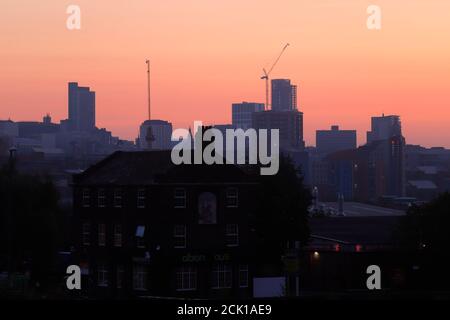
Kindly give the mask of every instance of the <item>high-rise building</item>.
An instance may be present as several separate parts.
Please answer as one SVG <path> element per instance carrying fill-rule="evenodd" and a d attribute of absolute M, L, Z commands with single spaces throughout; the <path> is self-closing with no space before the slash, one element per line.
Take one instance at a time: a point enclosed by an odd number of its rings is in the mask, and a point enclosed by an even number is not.
<path fill-rule="evenodd" d="M 280 111 L 268 110 L 270 111 L 257 112 L 253 113 L 253 128 L 258 129 L 279 129 L 280 149 L 285 151 L 296 150 L 301 150 L 304 148 L 303 133 L 303 113 L 296 110 L 288 111 Z"/>
<path fill-rule="evenodd" d="M 357 141 L 356 130 L 340 130 L 338 125 L 333 125 L 330 130 L 316 130 L 316 147 L 318 152 L 322 154 L 329 154 L 338 151 L 349 149 L 355 149 L 357 145 Z"/>
<path fill-rule="evenodd" d="M 252 127 L 252 114 L 255 112 L 259 112 L 264 111 L 264 103 L 245 102 L 240 103 L 232 103 L 232 125 L 236 128 L 240 128 L 246 130 Z"/>
<path fill-rule="evenodd" d="M 396 115 L 391 115 L 385 116 L 384 114 L 380 117 L 372 117 L 371 122 L 371 131 L 367 131 L 367 143 L 370 143 L 374 141 L 381 140 L 385 140 L 390 138 L 394 136 L 402 136 L 400 116 Z"/>
<path fill-rule="evenodd" d="M 292 85 L 289 79 L 271 79 L 271 85 L 272 89 L 271 92 L 272 96 L 271 101 L 271 109 L 275 111 L 282 111 L 297 110 L 297 85 Z"/>
<path fill-rule="evenodd" d="M 172 130 L 172 125 L 170 122 L 162 120 L 146 120 L 141 124 L 139 134 L 139 147 L 146 150 L 150 149 L 155 150 L 166 150 L 171 149 L 172 144 L 171 140 Z M 153 139 L 149 141 L 149 133 L 150 131 Z M 151 128 L 151 131 L 148 130 Z"/>
<path fill-rule="evenodd" d="M 95 128 L 95 92 L 91 91 L 89 87 L 79 87 L 77 82 L 70 82 L 68 85 L 68 92 L 69 120 L 71 129 L 75 131 L 89 131 Z"/>

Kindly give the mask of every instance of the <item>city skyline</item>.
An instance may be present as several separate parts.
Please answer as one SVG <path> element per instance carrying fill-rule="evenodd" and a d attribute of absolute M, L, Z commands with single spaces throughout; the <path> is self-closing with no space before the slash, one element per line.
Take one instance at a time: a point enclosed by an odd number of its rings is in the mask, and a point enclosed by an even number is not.
<path fill-rule="evenodd" d="M 135 139 L 139 126 L 146 118 L 146 57 L 152 61 L 152 118 L 172 121 L 174 128 L 189 127 L 196 120 L 214 124 L 231 123 L 231 104 L 243 101 L 264 102 L 264 83 L 260 78 L 262 68 L 269 65 L 285 42 L 291 43 L 270 78 L 288 78 L 298 85 L 298 109 L 304 113 L 306 145 L 315 145 L 315 131 L 336 124 L 345 129 L 355 129 L 358 133 L 358 145 L 365 144 L 365 135 L 370 126 L 370 117 L 385 114 L 397 114 L 402 118 L 403 132 L 408 144 L 450 147 L 449 116 L 447 109 L 450 102 L 448 70 L 450 66 L 447 58 L 450 48 L 445 36 L 450 30 L 450 23 L 445 20 L 450 4 L 439 1 L 424 3 L 419 1 L 379 2 L 383 15 L 383 28 L 379 31 L 368 30 L 365 25 L 367 3 L 327 1 L 318 1 L 313 4 L 300 4 L 290 0 L 280 3 L 258 2 L 211 4 L 202 0 L 191 4 L 178 3 L 176 7 L 159 3 L 108 4 L 101 2 L 78 1 L 82 14 L 82 30 L 68 31 L 65 26 L 67 3 L 57 4 L 43 1 L 38 4 L 23 0 L 23 6 L 17 6 L 17 1 L 6 1 L 2 6 L 5 17 L 0 22 L 2 73 L 0 77 L 0 118 L 18 121 L 39 119 L 48 112 L 56 122 L 67 117 L 67 82 L 76 81 L 97 91 L 97 123 L 123 138 Z"/>

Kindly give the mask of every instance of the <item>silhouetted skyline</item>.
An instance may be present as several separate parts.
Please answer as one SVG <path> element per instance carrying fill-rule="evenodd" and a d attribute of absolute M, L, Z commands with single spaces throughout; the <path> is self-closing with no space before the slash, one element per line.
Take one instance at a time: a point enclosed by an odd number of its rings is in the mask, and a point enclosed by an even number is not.
<path fill-rule="evenodd" d="M 264 81 L 260 79 L 262 68 L 269 66 L 285 42 L 291 43 L 270 78 L 288 78 L 298 85 L 299 108 L 305 115 L 305 139 L 308 146 L 314 144 L 315 129 L 326 129 L 335 124 L 358 131 L 358 144 L 364 142 L 371 115 L 397 114 L 402 117 L 407 143 L 450 147 L 448 126 L 450 97 L 448 72 L 450 47 L 448 43 L 450 2 L 441 1 L 377 1 L 383 11 L 383 28 L 377 32 L 366 29 L 367 4 L 356 1 L 314 1 L 307 3 L 292 1 L 280 3 L 272 1 L 228 1 L 220 4 L 207 1 L 191 3 L 180 1 L 170 3 L 135 1 L 131 4 L 116 2 L 79 0 L 82 13 L 82 29 L 71 31 L 66 28 L 66 4 L 52 1 L 29 2 L 19 8 L 15 1 L 3 1 L 2 6 L 3 18 L 0 22 L 0 62 L 2 69 L 0 77 L 0 118 L 19 120 L 39 119 L 48 111 L 56 122 L 66 118 L 67 82 L 74 81 L 90 86 L 97 92 L 97 122 L 99 127 L 106 127 L 121 137 L 129 139 L 136 137 L 140 123 L 146 119 L 146 57 L 152 60 L 152 118 L 169 120 L 176 127 L 188 127 L 195 119 L 207 123 L 231 123 L 230 104 L 242 101 L 264 102 Z"/>

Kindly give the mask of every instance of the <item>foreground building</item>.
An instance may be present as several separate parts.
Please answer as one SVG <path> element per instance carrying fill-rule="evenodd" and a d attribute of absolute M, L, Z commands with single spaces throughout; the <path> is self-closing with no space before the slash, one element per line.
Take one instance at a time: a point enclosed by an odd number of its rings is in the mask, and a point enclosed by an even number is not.
<path fill-rule="evenodd" d="M 248 297 L 254 294 L 253 279 L 282 274 L 279 257 L 258 253 L 257 246 L 258 240 L 251 226 L 257 183 L 253 175 L 236 166 L 230 165 L 205 166 L 201 165 L 173 165 L 170 158 L 170 151 L 152 151 L 148 152 L 117 152 L 80 174 L 74 176 L 74 214 L 76 219 L 75 236 L 77 240 L 76 260 L 83 270 L 83 287 L 91 297 L 167 296 L 220 298 L 227 297 Z"/>

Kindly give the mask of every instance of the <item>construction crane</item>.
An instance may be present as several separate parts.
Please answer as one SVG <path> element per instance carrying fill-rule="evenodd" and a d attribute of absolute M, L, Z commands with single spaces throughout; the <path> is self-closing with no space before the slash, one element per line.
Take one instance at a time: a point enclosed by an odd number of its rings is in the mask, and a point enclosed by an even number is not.
<path fill-rule="evenodd" d="M 269 101 L 269 76 L 281 57 L 284 52 L 289 45 L 289 43 L 287 43 L 283 48 L 277 58 L 268 71 L 267 72 L 265 68 L 263 68 L 263 71 L 264 75 L 260 78 L 265 80 L 265 88 L 266 102 L 265 107 L 268 111 Z"/>
<path fill-rule="evenodd" d="M 147 87 L 148 99 L 148 116 L 149 124 L 147 130 L 145 139 L 147 143 L 148 150 L 152 150 L 152 145 L 155 140 L 155 137 L 153 133 L 151 123 L 150 124 L 151 116 L 151 105 L 150 84 L 150 60 L 146 59 L 147 69 L 147 81 L 148 89 Z"/>

